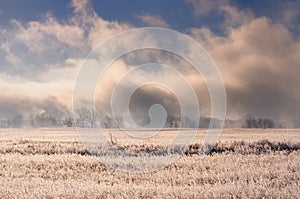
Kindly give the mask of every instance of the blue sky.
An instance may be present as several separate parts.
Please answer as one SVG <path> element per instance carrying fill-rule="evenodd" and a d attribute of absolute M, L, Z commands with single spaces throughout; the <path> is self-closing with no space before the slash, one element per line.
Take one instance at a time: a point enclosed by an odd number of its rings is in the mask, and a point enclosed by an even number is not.
<path fill-rule="evenodd" d="M 223 78 L 227 94 L 228 112 L 229 117 L 241 117 L 247 113 L 262 117 L 271 117 L 277 119 L 285 119 L 291 121 L 300 117 L 297 111 L 300 107 L 299 81 L 300 65 L 300 1 L 268 0 L 257 1 L 201 0 L 140 0 L 124 1 L 86 0 L 82 1 L 74 0 L 70 1 L 64 0 L 43 1 L 33 0 L 22 1 L 12 0 L 8 1 L 0 0 L 0 88 L 1 92 L 0 107 L 0 118 L 11 117 L 17 114 L 25 114 L 31 112 L 45 111 L 50 112 L 59 117 L 71 113 L 72 91 L 77 73 L 84 58 L 97 44 L 118 33 L 137 27 L 152 26 L 165 27 L 185 33 L 200 43 L 207 51 L 216 63 Z M 124 61 L 119 60 L 118 67 L 111 71 L 110 77 L 114 77 L 107 80 L 113 84 L 122 72 L 131 69 Z M 186 70 L 185 74 L 198 93 L 199 99 L 204 87 L 191 71 Z M 106 94 L 99 92 L 103 99 L 107 98 Z M 110 86 L 104 90 L 109 90 Z"/>
<path fill-rule="evenodd" d="M 92 2 L 94 10 L 104 19 L 112 21 L 112 20 L 131 23 L 138 27 L 145 25 L 136 17 L 139 15 L 149 14 L 154 15 L 159 15 L 163 19 L 169 23 L 172 28 L 180 31 L 184 31 L 189 28 L 194 27 L 207 26 L 213 28 L 217 31 L 221 31 L 216 27 L 225 20 L 224 18 L 214 11 L 195 17 L 193 5 L 187 1 L 183 0 L 154 0 L 150 1 L 146 0 L 132 0 L 130 1 L 114 0 L 109 1 L 105 0 L 93 1 Z M 47 12 L 51 12 L 57 19 L 64 20 L 71 16 L 73 11 L 70 5 L 70 0 L 64 0 L 43 1 L 35 0 L 30 0 L 22 2 L 15 0 L 6 1 L 2 0 L 0 3 L 0 24 L 4 26 L 8 25 L 10 20 L 14 18 L 20 21 L 27 21 L 34 20 L 41 17 Z M 299 2 L 295 1 L 275 0 L 263 0 L 259 1 L 253 0 L 248 1 L 239 0 L 230 2 L 240 10 L 250 9 L 258 17 L 265 16 L 275 21 L 280 20 L 280 16 L 283 9 L 286 9 L 290 3 L 295 9 L 299 9 Z M 294 29 L 290 28 L 297 33 Z M 299 16 L 297 20 L 299 21 Z"/>

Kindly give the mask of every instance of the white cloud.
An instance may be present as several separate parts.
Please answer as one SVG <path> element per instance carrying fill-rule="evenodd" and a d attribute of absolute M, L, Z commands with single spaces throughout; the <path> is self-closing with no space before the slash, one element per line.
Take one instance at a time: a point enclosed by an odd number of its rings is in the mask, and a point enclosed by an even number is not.
<path fill-rule="evenodd" d="M 0 50 L 3 52 L 5 59 L 0 60 L 0 71 L 4 71 L 13 74 L 20 74 L 24 76 L 28 75 L 29 78 L 33 78 L 35 74 L 49 70 L 49 66 L 55 67 L 56 66 L 64 67 L 63 64 L 66 59 L 84 58 L 92 48 L 111 36 L 128 29 L 132 26 L 125 23 L 121 23 L 114 21 L 108 21 L 101 18 L 94 12 L 90 1 L 80 1 L 74 0 L 71 4 L 74 10 L 74 15 L 68 19 L 63 21 L 58 21 L 52 14 L 47 13 L 39 20 L 26 22 L 22 22 L 14 19 L 11 20 L 11 27 L 6 27 L 0 28 L 0 40 L 2 44 Z M 9 67 L 12 63 L 14 68 Z"/>
<path fill-rule="evenodd" d="M 275 13 L 273 17 L 275 22 L 282 24 L 284 26 L 289 29 L 299 33 L 300 29 L 299 21 L 300 17 L 300 1 L 298 0 L 296 1 L 286 1 L 280 2 L 279 8 Z"/>
<path fill-rule="evenodd" d="M 93 9 L 92 5 L 90 1 L 91 0 L 86 0 L 82 1 L 78 0 L 74 0 L 70 3 L 73 8 L 75 14 L 70 21 L 80 27 L 86 32 L 87 36 L 88 43 L 92 49 L 93 48 L 95 47 L 99 44 L 110 37 L 118 33 L 122 32 L 131 28 L 133 28 L 133 26 L 129 24 L 125 23 L 120 23 L 117 21 L 109 21 L 105 20 L 99 16 L 97 14 Z"/>
<path fill-rule="evenodd" d="M 229 3 L 229 1 L 227 0 L 186 0 L 186 2 L 192 4 L 192 5 L 194 8 L 194 12 L 195 16 L 199 16 L 208 14 L 213 11 L 218 10 L 219 7 L 224 5 L 228 5 Z"/>
<path fill-rule="evenodd" d="M 254 13 L 249 9 L 239 10 L 234 6 L 230 4 L 230 1 L 226 0 L 186 0 L 186 2 L 192 4 L 194 8 L 194 13 L 196 17 L 199 17 L 203 15 L 207 15 L 211 13 L 215 13 L 219 15 L 224 16 L 225 20 L 225 24 L 222 24 L 223 28 L 232 27 L 236 27 L 240 25 L 242 25 L 249 22 L 255 18 Z"/>
<path fill-rule="evenodd" d="M 228 100 L 228 114 L 231 115 L 250 113 L 260 116 L 286 120 L 298 117 L 297 109 L 299 109 L 300 94 L 298 93 L 300 83 L 299 78 L 300 71 L 299 67 L 300 59 L 300 42 L 288 29 L 295 25 L 298 10 L 292 8 L 297 5 L 288 3 L 281 6 L 290 8 L 278 13 L 279 19 L 272 21 L 266 17 L 256 18 L 251 10 L 240 10 L 236 7 L 231 5 L 229 1 L 208 1 L 204 0 L 198 1 L 190 0 L 189 2 L 193 4 L 196 17 L 214 12 L 224 17 L 225 23 L 220 26 L 226 29 L 225 36 L 215 35 L 208 27 L 192 28 L 188 30 L 189 34 L 203 45 L 207 49 L 219 68 L 223 77 L 226 88 Z"/>
<path fill-rule="evenodd" d="M 131 25 L 127 24 L 120 24 L 119 22 L 113 21 L 112 22 L 106 21 L 100 18 L 99 19 L 94 21 L 93 24 L 93 25 L 90 30 L 88 39 L 91 46 L 94 47 L 95 47 L 105 40 L 118 33 L 122 32 L 131 28 L 133 28 Z"/>
<path fill-rule="evenodd" d="M 82 48 L 86 45 L 86 41 L 84 35 L 84 31 L 79 27 L 70 23 L 65 23 L 57 21 L 54 16 L 48 13 L 44 17 L 43 21 L 31 21 L 26 24 L 23 24 L 19 21 L 15 20 L 11 20 L 11 24 L 14 26 L 14 30 L 10 32 L 12 39 L 16 39 L 26 45 L 30 51 L 37 53 L 42 53 L 49 49 L 51 46 L 59 48 L 64 45 L 71 47 L 75 47 Z"/>
<path fill-rule="evenodd" d="M 226 5 L 220 6 L 219 10 L 223 11 L 226 19 L 225 20 L 225 26 L 234 27 L 240 26 L 250 22 L 251 21 L 255 18 L 254 13 L 250 10 L 239 10 L 235 7 L 228 4 Z"/>
<path fill-rule="evenodd" d="M 191 29 L 190 34 L 207 48 L 209 53 L 215 61 L 220 70 L 226 85 L 228 100 L 229 112 L 253 113 L 262 116 L 266 116 L 278 118 L 289 118 L 297 115 L 295 107 L 299 108 L 300 95 L 298 93 L 300 83 L 299 78 L 300 70 L 299 66 L 300 60 L 300 42 L 293 37 L 291 33 L 280 24 L 273 24 L 268 18 L 263 17 L 255 19 L 229 31 L 227 35 L 222 37 L 214 34 L 207 28 Z"/>
<path fill-rule="evenodd" d="M 143 22 L 147 25 L 149 26 L 158 27 L 163 27 L 167 28 L 169 27 L 168 23 L 159 16 L 157 15 L 151 15 L 148 14 L 144 15 L 138 15 L 137 17 Z"/>
<path fill-rule="evenodd" d="M 11 67 L 18 66 L 24 63 L 23 62 L 23 61 L 18 57 L 12 53 L 11 54 L 10 47 L 10 46 L 8 42 L 5 42 L 0 45 L 0 49 L 2 49 L 5 53 L 5 60 L 9 65 Z"/>
<path fill-rule="evenodd" d="M 98 16 L 94 11 L 89 0 L 82 1 L 75 0 L 70 3 L 74 10 L 74 14 L 64 21 L 60 21 L 51 14 L 47 13 L 40 19 L 27 22 L 22 22 L 15 19 L 11 19 L 11 27 L 0 27 L 0 40 L 1 44 L 0 49 L 0 87 L 3 105 L 5 100 L 14 99 L 15 107 L 21 107 L 23 98 L 23 106 L 33 107 L 34 103 L 42 105 L 42 102 L 52 97 L 56 98 L 53 102 L 58 103 L 57 106 L 63 105 L 66 109 L 71 110 L 73 85 L 80 66 L 83 60 L 90 50 L 102 41 L 115 34 L 130 28 L 131 26 L 125 23 L 121 23 L 114 21 L 107 21 Z M 1 106 L 0 111 L 6 109 L 6 107 Z M 8 111 L 2 111 L 3 114 Z M 18 102 L 20 106 L 17 106 Z"/>

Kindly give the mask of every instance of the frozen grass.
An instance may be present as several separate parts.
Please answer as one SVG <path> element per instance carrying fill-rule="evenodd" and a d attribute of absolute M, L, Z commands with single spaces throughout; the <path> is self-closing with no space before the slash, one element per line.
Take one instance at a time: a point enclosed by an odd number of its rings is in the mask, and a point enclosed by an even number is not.
<path fill-rule="evenodd" d="M 137 198 L 141 197 L 178 198 L 299 198 L 300 188 L 300 153 L 299 149 L 300 137 L 300 131 L 294 130 L 237 130 L 227 130 L 223 133 L 219 142 L 214 146 L 206 146 L 212 148 L 211 154 L 200 158 L 202 144 L 194 143 L 187 148 L 179 148 L 179 152 L 166 147 L 161 143 L 166 143 L 167 137 L 173 131 L 168 131 L 163 136 L 165 140 L 153 142 L 146 142 L 142 144 L 128 141 L 124 138 L 118 137 L 118 132 L 112 131 L 120 146 L 102 146 L 93 152 L 98 153 L 103 153 L 103 147 L 109 147 L 127 155 L 131 153 L 151 154 L 155 157 L 166 156 L 176 153 L 182 157 L 170 165 L 155 172 L 140 174 L 122 172 L 108 167 L 95 159 L 93 155 L 80 141 L 73 129 L 58 130 L 54 129 L 22 130 L 11 129 L 7 130 L 0 129 L 0 137 L 0 198 L 21 198 L 58 198 L 62 197 L 73 198 L 81 198 L 85 197 L 94 198 Z M 134 160 L 135 156 L 130 157 L 129 162 Z"/>
<path fill-rule="evenodd" d="M 116 154 L 119 156 L 137 156 L 140 154 L 144 155 L 146 154 L 151 156 L 184 155 L 198 155 L 207 154 L 211 155 L 218 153 L 228 154 L 229 153 L 247 155 L 253 154 L 257 155 L 264 154 L 268 154 L 278 152 L 283 152 L 287 154 L 291 153 L 291 152 L 300 150 L 300 143 L 278 142 L 271 142 L 267 140 L 263 140 L 250 143 L 242 141 L 237 141 L 226 143 L 219 142 L 213 145 L 191 144 L 185 147 L 179 145 L 163 146 L 150 144 L 152 145 L 125 145 L 121 146 L 117 145 L 113 145 L 109 143 L 105 144 L 86 147 L 82 142 L 59 142 L 39 141 L 21 140 L 18 142 L 7 141 L 7 142 L 2 141 L 0 147 L 0 154 L 5 154 L 16 153 L 22 155 L 43 155 L 74 154 L 92 156 L 107 156 Z"/>

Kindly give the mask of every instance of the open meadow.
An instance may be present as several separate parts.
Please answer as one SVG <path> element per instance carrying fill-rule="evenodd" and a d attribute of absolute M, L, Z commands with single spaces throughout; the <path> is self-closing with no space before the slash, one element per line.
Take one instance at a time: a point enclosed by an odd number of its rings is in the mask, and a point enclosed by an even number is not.
<path fill-rule="evenodd" d="M 0 198 L 62 198 L 151 198 L 155 197 L 162 198 L 300 198 L 300 130 L 288 129 L 224 129 L 218 142 L 211 148 L 211 152 L 204 156 L 200 156 L 201 152 L 201 142 L 205 134 L 205 130 L 199 130 L 193 142 L 180 156 L 174 163 L 153 172 L 136 173 L 124 172 L 101 163 L 95 157 L 97 153 L 91 153 L 82 142 L 75 129 L 71 128 L 64 129 L 0 129 Z M 168 156 L 170 152 L 164 151 L 162 147 L 166 141 L 176 133 L 169 129 L 154 137 L 144 140 L 144 143 L 137 143 L 116 130 L 107 130 L 106 134 L 111 136 L 112 145 L 118 145 L 124 151 L 141 151 L 159 156 Z M 102 152 L 100 147 L 98 153 Z"/>

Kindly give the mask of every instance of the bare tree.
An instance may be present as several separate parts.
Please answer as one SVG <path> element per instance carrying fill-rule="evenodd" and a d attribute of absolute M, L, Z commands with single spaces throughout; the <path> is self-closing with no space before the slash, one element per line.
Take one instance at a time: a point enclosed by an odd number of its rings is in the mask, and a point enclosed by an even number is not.
<path fill-rule="evenodd" d="M 85 127 L 86 123 L 86 122 L 90 120 L 90 111 L 85 107 L 80 107 L 82 108 L 76 109 L 77 116 L 78 114 L 77 125 L 81 127 Z"/>
<path fill-rule="evenodd" d="M 182 119 L 181 123 L 183 128 L 197 128 L 197 124 L 195 120 L 192 119 L 187 116 L 181 116 L 181 121 Z"/>
<path fill-rule="evenodd" d="M 247 114 L 244 119 L 244 123 L 243 127 L 246 128 L 274 128 L 276 127 L 276 123 L 271 119 L 267 118 L 256 118 L 249 114 Z"/>
<path fill-rule="evenodd" d="M 122 116 L 121 115 L 117 115 L 114 119 L 115 123 L 115 125 L 117 128 L 121 128 L 124 127 L 124 121 Z"/>
<path fill-rule="evenodd" d="M 95 110 L 92 109 L 90 112 L 90 117 L 89 118 L 90 124 L 90 128 L 94 128 L 96 125 L 97 118 L 97 114 L 96 114 Z"/>
<path fill-rule="evenodd" d="M 36 114 L 34 118 L 35 122 L 35 124 L 39 127 L 52 127 L 57 125 L 57 122 L 55 118 L 46 112 L 44 112 Z"/>
<path fill-rule="evenodd" d="M 18 128 L 22 127 L 22 126 L 24 123 L 24 119 L 22 115 L 18 115 L 16 116 L 12 119 L 13 127 Z"/>
<path fill-rule="evenodd" d="M 173 128 L 173 127 L 177 128 L 179 126 L 178 124 L 179 118 L 178 118 L 173 115 L 168 113 L 166 120 L 165 127 Z"/>
<path fill-rule="evenodd" d="M 70 117 L 68 117 L 64 119 L 63 118 L 62 125 L 69 127 L 73 127 L 74 125 L 74 119 Z"/>
<path fill-rule="evenodd" d="M 11 128 L 13 125 L 12 121 L 8 119 L 3 119 L 5 120 L 1 120 L 0 123 L 1 128 Z"/>
<path fill-rule="evenodd" d="M 111 128 L 113 123 L 113 119 L 111 117 L 107 116 L 105 116 L 101 121 L 101 126 L 105 128 Z"/>

